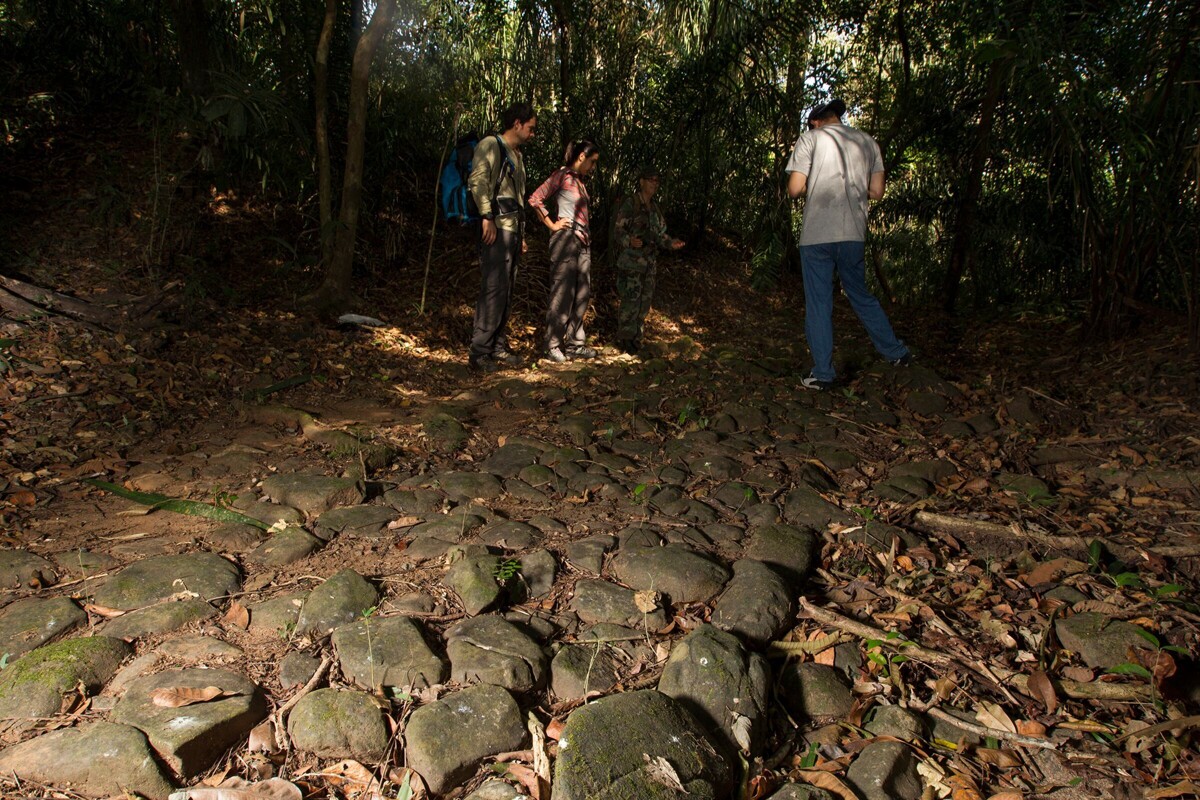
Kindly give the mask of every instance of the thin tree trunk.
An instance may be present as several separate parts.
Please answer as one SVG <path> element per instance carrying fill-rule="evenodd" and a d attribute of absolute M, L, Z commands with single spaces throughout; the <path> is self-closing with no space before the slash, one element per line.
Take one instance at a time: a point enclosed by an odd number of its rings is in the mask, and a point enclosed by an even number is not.
<path fill-rule="evenodd" d="M 195 96 L 205 96 L 211 87 L 211 71 L 213 67 L 214 51 L 212 44 L 212 31 L 213 25 L 206 0 L 173 0 L 170 5 L 177 41 L 177 49 L 183 88 Z"/>
<path fill-rule="evenodd" d="M 562 102 L 561 118 L 563 146 L 572 141 L 574 134 L 574 125 L 572 114 L 574 110 L 575 90 L 573 62 L 573 43 L 570 13 L 572 5 L 562 0 L 553 0 L 551 4 L 554 13 L 559 59 L 559 79 Z"/>
<path fill-rule="evenodd" d="M 333 222 L 333 198 L 328 129 L 328 71 L 329 55 L 337 8 L 337 0 L 326 0 L 325 16 L 317 47 L 315 67 L 315 134 L 317 153 L 320 225 L 321 259 L 322 269 L 331 266 L 335 240 L 335 228 Z"/>
<path fill-rule="evenodd" d="M 368 81 L 372 60 L 379 44 L 390 25 L 395 10 L 396 0 L 379 0 L 366 30 L 360 38 L 355 50 L 351 73 L 347 134 L 347 143 L 339 217 L 332 259 L 326 271 L 325 281 L 313 299 L 318 308 L 331 309 L 344 302 L 350 291 L 358 218 L 361 205 L 363 161 L 365 151 Z"/>
<path fill-rule="evenodd" d="M 982 189 L 983 172 L 990 155 L 990 142 L 995 120 L 995 114 L 1004 84 L 1004 77 L 1009 65 L 1009 58 L 998 58 L 991 63 L 980 111 L 980 118 L 968 173 L 965 178 L 965 186 L 956 221 L 955 230 L 942 292 L 943 306 L 948 311 L 952 311 L 956 302 L 961 280 L 967 270 L 972 254 L 971 246 L 979 200 Z"/>

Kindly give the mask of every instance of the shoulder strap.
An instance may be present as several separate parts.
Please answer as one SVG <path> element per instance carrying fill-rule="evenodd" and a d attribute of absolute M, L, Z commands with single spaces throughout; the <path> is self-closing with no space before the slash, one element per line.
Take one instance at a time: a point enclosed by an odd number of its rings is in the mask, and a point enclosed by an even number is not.
<path fill-rule="evenodd" d="M 505 177 L 505 171 L 507 168 L 509 176 L 515 176 L 516 167 L 509 154 L 509 152 L 500 135 L 494 135 L 499 151 L 503 158 L 492 194 L 493 205 Z M 514 191 L 516 190 L 515 179 L 514 180 Z"/>

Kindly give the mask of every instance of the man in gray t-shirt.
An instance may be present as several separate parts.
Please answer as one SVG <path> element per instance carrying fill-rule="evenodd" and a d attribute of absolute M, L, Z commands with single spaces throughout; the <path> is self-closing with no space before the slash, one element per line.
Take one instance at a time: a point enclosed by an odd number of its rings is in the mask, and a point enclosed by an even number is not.
<path fill-rule="evenodd" d="M 814 108 L 808 120 L 809 130 L 800 136 L 787 165 L 789 195 L 793 198 L 806 197 L 800 244 L 806 303 L 805 331 L 815 364 L 810 374 L 800 382 L 805 388 L 828 390 L 834 383 L 832 311 L 833 303 L 833 277 L 836 272 L 847 297 L 879 353 L 895 365 L 906 365 L 912 360 L 907 347 L 896 338 L 885 312 L 865 284 L 865 238 L 869 200 L 881 199 L 884 193 L 884 168 L 879 146 L 870 135 L 841 123 L 846 107 L 840 99 Z"/>

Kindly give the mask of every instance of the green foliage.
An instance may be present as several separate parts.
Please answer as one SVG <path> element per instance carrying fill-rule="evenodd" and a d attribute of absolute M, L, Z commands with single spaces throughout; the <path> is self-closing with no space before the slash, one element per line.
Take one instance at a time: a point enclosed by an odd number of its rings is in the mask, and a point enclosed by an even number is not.
<path fill-rule="evenodd" d="M 513 558 L 501 560 L 496 566 L 493 575 L 497 582 L 502 584 L 508 582 L 520 572 L 522 565 L 519 559 Z"/>

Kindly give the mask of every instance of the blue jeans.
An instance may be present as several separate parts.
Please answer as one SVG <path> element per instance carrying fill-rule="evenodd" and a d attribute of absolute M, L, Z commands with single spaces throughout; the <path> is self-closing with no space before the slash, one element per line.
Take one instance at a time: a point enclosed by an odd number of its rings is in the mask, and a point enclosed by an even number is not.
<path fill-rule="evenodd" d="M 908 349 L 895 335 L 885 312 L 878 301 L 867 288 L 865 280 L 865 247 L 862 241 L 842 241 L 800 247 L 806 305 L 805 330 L 814 363 L 812 376 L 823 381 L 833 381 L 836 375 L 833 365 L 833 278 L 836 271 L 845 294 L 879 354 L 887 360 L 899 359 L 908 353 Z"/>

